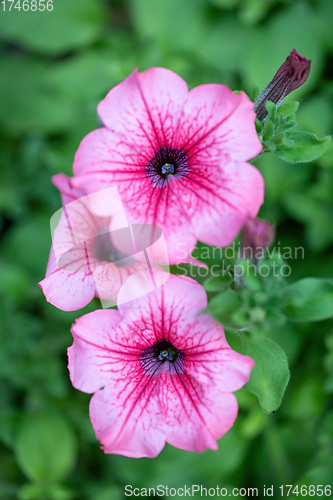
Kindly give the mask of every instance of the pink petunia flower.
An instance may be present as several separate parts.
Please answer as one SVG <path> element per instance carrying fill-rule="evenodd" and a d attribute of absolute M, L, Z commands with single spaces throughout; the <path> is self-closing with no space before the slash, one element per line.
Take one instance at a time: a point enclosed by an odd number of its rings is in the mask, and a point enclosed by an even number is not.
<path fill-rule="evenodd" d="M 198 311 L 208 305 L 204 288 L 189 278 L 170 276 L 167 282 L 156 291 L 134 302 L 120 305 L 118 310 L 99 310 L 83 316 L 76 321 L 72 328 L 74 343 L 68 350 L 70 375 L 73 386 L 81 391 L 94 394 L 90 403 L 90 417 L 97 437 L 101 442 L 105 452 L 134 457 L 156 457 L 167 442 L 180 449 L 201 452 L 208 448 L 217 449 L 216 441 L 231 428 L 237 415 L 238 407 L 236 397 L 231 393 L 246 384 L 254 363 L 252 359 L 233 351 L 226 342 L 222 325 L 206 314 L 198 315 Z"/>
<path fill-rule="evenodd" d="M 79 189 L 71 188 L 70 179 L 62 173 L 53 177 L 53 183 L 60 191 L 65 209 L 60 211 L 61 217 L 53 234 L 51 250 L 45 278 L 39 284 L 47 300 L 55 306 L 63 310 L 68 311 L 79 309 L 87 305 L 95 296 L 112 304 L 116 302 L 120 290 L 129 279 L 139 275 L 140 293 L 147 293 L 155 288 L 151 278 L 151 271 L 144 260 L 137 259 L 140 254 L 130 249 L 132 241 L 125 236 L 130 236 L 130 229 L 123 217 L 118 218 L 124 228 L 117 231 L 112 232 L 112 223 L 115 227 L 114 218 L 98 216 L 91 211 L 89 201 L 100 201 L 101 197 L 85 196 Z M 132 278 L 130 285 L 131 290 L 127 290 L 127 299 L 136 292 L 138 285 Z M 125 248 L 125 254 L 119 247 L 120 242 Z M 116 238 L 111 239 L 111 234 L 116 234 Z M 116 239 L 118 246 L 114 244 Z"/>
<path fill-rule="evenodd" d="M 207 84 L 199 86 L 189 91 L 185 81 L 172 71 L 161 68 L 151 68 L 139 74 L 136 70 L 125 80 L 110 91 L 106 97 L 98 106 L 98 112 L 104 126 L 88 134 L 81 143 L 75 156 L 73 185 L 90 192 L 116 184 L 131 222 L 161 226 L 166 239 L 170 263 L 176 263 L 186 260 L 183 255 L 189 255 L 198 240 L 211 245 L 226 246 L 234 239 L 248 216 L 255 217 L 263 201 L 264 187 L 262 176 L 257 169 L 247 162 L 261 152 L 262 146 L 255 131 L 253 104 L 243 91 L 238 95 L 222 84 Z"/>

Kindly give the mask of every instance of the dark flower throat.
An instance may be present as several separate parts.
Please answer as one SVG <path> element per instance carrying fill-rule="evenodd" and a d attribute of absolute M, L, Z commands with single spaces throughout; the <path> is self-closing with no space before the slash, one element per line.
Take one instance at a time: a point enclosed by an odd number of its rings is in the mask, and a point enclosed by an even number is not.
<path fill-rule="evenodd" d="M 142 350 L 140 357 L 141 365 L 145 373 L 152 376 L 158 374 L 162 371 L 167 371 L 172 374 L 178 374 L 183 373 L 185 356 L 183 351 L 174 347 L 172 343 L 165 340 L 155 342 L 157 343 Z"/>
<path fill-rule="evenodd" d="M 155 153 L 154 157 L 150 160 L 146 166 L 146 172 L 155 187 L 164 187 L 170 181 L 170 177 L 179 178 L 187 176 L 189 172 L 189 162 L 186 153 L 181 149 L 175 149 L 165 146 L 158 149 Z"/>

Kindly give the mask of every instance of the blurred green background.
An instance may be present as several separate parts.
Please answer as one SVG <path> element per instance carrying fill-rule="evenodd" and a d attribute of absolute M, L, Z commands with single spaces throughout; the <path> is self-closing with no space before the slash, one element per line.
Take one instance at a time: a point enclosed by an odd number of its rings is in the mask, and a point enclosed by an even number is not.
<path fill-rule="evenodd" d="M 291 380 L 279 411 L 271 415 L 262 412 L 255 397 L 244 389 L 237 393 L 240 411 L 235 427 L 219 441 L 219 452 L 189 453 L 167 446 L 158 458 L 138 460 L 103 454 L 91 428 L 88 412 L 89 396 L 73 389 L 68 378 L 66 349 L 71 343 L 70 324 L 81 314 L 98 307 L 97 302 L 79 312 L 65 313 L 48 304 L 37 284 L 44 276 L 50 245 L 49 219 L 60 206 L 60 197 L 49 178 L 60 171 L 71 175 L 73 156 L 82 137 L 97 126 L 96 106 L 110 88 L 123 79 L 137 66 L 142 70 L 152 66 L 165 66 L 177 72 L 192 86 L 209 82 L 223 83 L 249 92 L 252 84 L 264 87 L 293 48 L 313 61 L 309 82 L 292 96 L 301 101 L 297 128 L 315 133 L 320 137 L 333 132 L 333 35 L 333 0 L 132 0 L 54 0 L 53 12 L 9 11 L 8 0 L 0 4 L 0 229 L 1 233 L 0 256 L 0 499 L 115 500 L 124 498 L 124 484 L 146 487 L 162 484 L 172 487 L 195 484 L 243 488 L 275 485 L 274 499 L 280 497 L 277 489 L 280 484 L 333 484 L 333 321 L 291 325 L 274 333 L 287 354 L 291 370 Z M 317 163 L 287 166 L 271 153 L 256 160 L 266 182 L 266 201 L 259 215 L 277 224 L 277 243 L 294 247 L 305 246 L 305 258 L 288 262 L 292 267 L 291 281 L 307 276 L 333 277 L 333 153 L 331 148 Z"/>

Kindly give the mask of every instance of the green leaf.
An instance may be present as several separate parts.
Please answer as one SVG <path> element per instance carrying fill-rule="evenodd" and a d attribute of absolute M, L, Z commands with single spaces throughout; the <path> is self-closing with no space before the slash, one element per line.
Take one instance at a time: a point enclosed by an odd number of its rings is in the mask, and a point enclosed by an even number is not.
<path fill-rule="evenodd" d="M 273 123 L 275 122 L 276 114 L 276 104 L 270 101 L 267 101 L 265 104 L 265 106 L 268 112 L 268 117 Z"/>
<path fill-rule="evenodd" d="M 293 128 L 296 124 L 296 120 L 290 120 L 286 122 L 282 125 L 281 130 L 282 131 L 287 131 L 289 129 Z"/>
<path fill-rule="evenodd" d="M 283 160 L 290 163 L 294 163 L 310 162 L 315 160 L 327 151 L 331 144 L 331 137 L 329 136 L 319 139 L 313 134 L 306 132 L 286 132 L 285 135 L 287 141 L 293 141 L 288 144 L 290 145 L 283 144 L 278 146 L 275 153 L 279 157 Z"/>
<path fill-rule="evenodd" d="M 38 482 L 50 482 L 62 480 L 66 477 L 74 465 L 76 459 L 77 449 L 77 445 L 76 440 L 71 428 L 65 420 L 55 413 L 48 412 L 37 416 L 28 416 L 24 418 L 18 432 L 15 447 L 18 462 L 24 473 L 32 480 Z"/>
<path fill-rule="evenodd" d="M 46 267 L 51 241 L 49 216 L 41 214 L 24 223 L 16 225 L 8 235 L 3 253 L 10 261 L 12 255 L 15 255 L 15 262 L 21 266 L 25 271 L 29 271 L 35 276 L 41 277 Z M 30 235 L 34 235 L 33 239 Z"/>
<path fill-rule="evenodd" d="M 40 498 L 42 498 L 45 492 L 42 486 L 35 484 L 26 484 L 19 490 L 18 495 L 19 500 L 37 500 Z"/>
<path fill-rule="evenodd" d="M 13 263 L 6 261 L 0 260 L 0 273 L 1 277 L 0 284 L 0 295 L 8 295 L 17 299 L 21 301 L 27 292 L 29 285 L 29 279 L 28 275 L 23 267 Z"/>
<path fill-rule="evenodd" d="M 255 124 L 256 130 L 259 136 L 260 132 L 261 134 L 262 129 L 262 125 L 260 121 L 256 118 L 255 119 Z"/>
<path fill-rule="evenodd" d="M 23 12 L 13 9 L 1 13 L 0 20 L 0 37 L 5 40 L 23 45 L 27 48 L 46 54 L 59 54 L 88 44 L 99 38 L 102 31 L 101 29 L 107 17 L 102 0 L 53 0 L 53 11 L 29 10 Z"/>
<path fill-rule="evenodd" d="M 264 123 L 263 134 L 263 140 L 266 141 L 270 141 L 272 138 L 274 134 L 274 127 L 273 123 L 270 119 L 266 119 Z"/>
<path fill-rule="evenodd" d="M 332 23 L 333 13 L 333 4 L 331 0 L 321 0 L 316 6 L 316 12 L 320 21 L 320 27 L 322 39 L 326 46 L 328 51 L 333 51 Z"/>
<path fill-rule="evenodd" d="M 234 13 L 226 13 L 221 17 L 217 18 L 215 22 L 210 25 L 208 31 L 205 36 L 200 42 L 197 47 L 196 53 L 206 62 L 224 73 L 232 71 L 237 71 L 242 65 L 244 54 L 244 46 L 249 36 L 249 30 L 244 26 L 240 25 L 239 21 Z M 260 91 L 255 91 L 257 97 Z M 232 38 L 233 44 L 228 43 Z"/>
<path fill-rule="evenodd" d="M 231 284 L 233 280 L 231 276 L 227 273 L 225 273 L 218 276 L 210 276 L 204 283 L 204 287 L 206 291 L 211 292 L 221 291 L 225 289 Z"/>
<path fill-rule="evenodd" d="M 14 57 L 2 57 L 1 64 L 0 94 L 7 96 L 2 101 L 0 109 L 0 123 L 3 128 L 13 134 L 41 132 L 48 132 L 57 133 L 72 127 L 77 110 L 70 99 L 66 100 L 49 87 L 46 81 L 46 77 L 49 65 L 29 56 L 20 56 Z M 24 19 L 25 13 L 21 13 Z"/>
<path fill-rule="evenodd" d="M 223 266 L 223 261 L 230 263 L 233 257 L 235 252 L 231 246 L 226 248 L 216 247 L 208 245 L 198 241 L 196 247 L 192 253 L 192 257 L 204 263 L 209 267 L 217 271 L 218 269 L 222 270 Z"/>
<path fill-rule="evenodd" d="M 240 21 L 241 19 L 242 24 L 247 25 L 252 25 L 258 23 L 265 15 L 267 11 L 270 7 L 270 3 L 265 0 L 246 0 L 241 3 L 239 13 Z"/>
<path fill-rule="evenodd" d="M 284 307 L 284 313 L 291 319 L 295 321 L 319 321 L 333 317 L 333 280 L 314 278 L 305 278 L 289 286 L 285 291 L 286 297 L 286 301 Z"/>
<path fill-rule="evenodd" d="M 291 101 L 280 105 L 277 110 L 277 116 L 282 115 L 285 117 L 291 116 L 291 115 L 295 114 L 298 109 L 299 105 L 299 102 L 295 101 Z"/>
<path fill-rule="evenodd" d="M 224 325 L 235 326 L 235 323 L 232 317 L 235 312 L 241 307 L 242 303 L 240 298 L 232 289 L 228 288 L 227 290 L 219 294 L 210 301 L 207 308 L 206 312 L 207 312 Z"/>
<path fill-rule="evenodd" d="M 265 145 L 270 151 L 275 152 L 276 150 L 276 145 L 274 141 L 269 141 L 265 142 Z"/>
<path fill-rule="evenodd" d="M 39 500 L 42 498 L 47 498 L 47 500 L 70 500 L 73 498 L 71 492 L 67 489 L 60 485 L 56 484 L 25 484 L 19 491 L 18 496 L 19 500 Z"/>
<path fill-rule="evenodd" d="M 255 360 L 255 365 L 251 373 L 249 381 L 245 387 L 251 392 L 257 396 L 261 407 L 265 412 L 270 413 L 276 410 L 280 406 L 282 398 L 289 381 L 290 375 L 287 358 L 285 352 L 276 343 L 269 339 L 264 338 L 257 342 L 253 340 L 249 333 L 241 333 L 243 344 L 243 353 Z"/>
<path fill-rule="evenodd" d="M 331 100 L 331 98 L 327 92 L 324 91 L 316 94 L 305 101 L 297 113 L 298 130 L 305 130 L 319 137 L 324 136 L 328 130 L 331 130 L 331 122 L 333 111 L 333 106 Z"/>
<path fill-rule="evenodd" d="M 210 3 L 216 7 L 223 9 L 230 9 L 236 7 L 239 2 L 239 0 L 210 0 Z"/>
<path fill-rule="evenodd" d="M 183 264 L 173 265 L 169 266 L 170 273 L 179 276 L 186 276 L 191 278 L 202 284 L 206 279 L 209 274 L 209 269 L 207 268 L 196 266 L 186 263 L 181 263 Z M 167 266 L 163 268 L 167 271 Z"/>
<path fill-rule="evenodd" d="M 253 84 L 250 89 L 249 96 L 249 97 L 251 101 L 255 102 L 258 97 L 260 93 L 260 91 L 257 85 Z"/>
<path fill-rule="evenodd" d="M 138 33 L 143 40 L 152 39 L 163 49 L 169 51 L 173 49 L 177 51 L 184 49 L 193 50 L 193 46 L 199 47 L 205 41 L 207 28 L 204 14 L 205 4 L 205 0 L 184 0 L 180 2 L 177 0 L 171 0 L 158 2 L 155 0 L 131 0 L 131 7 L 134 25 Z"/>

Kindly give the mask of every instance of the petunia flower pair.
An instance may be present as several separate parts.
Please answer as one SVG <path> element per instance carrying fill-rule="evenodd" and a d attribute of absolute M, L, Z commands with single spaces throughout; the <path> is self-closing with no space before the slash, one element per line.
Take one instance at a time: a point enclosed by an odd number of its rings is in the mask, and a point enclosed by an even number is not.
<path fill-rule="evenodd" d="M 222 326 L 201 311 L 206 307 L 207 300 L 204 288 L 189 278 L 170 276 L 168 280 L 156 281 L 152 273 L 162 259 L 160 250 L 153 264 L 146 260 L 154 287 L 131 301 L 125 291 L 125 285 L 133 281 L 128 269 L 114 263 L 114 253 L 122 252 L 122 245 L 114 244 L 111 233 L 103 230 L 107 237 L 100 239 L 101 228 L 112 225 L 114 210 L 110 199 L 110 211 L 103 209 L 103 217 L 91 206 L 83 208 L 82 233 L 87 235 L 87 242 L 68 250 L 72 229 L 65 216 L 61 219 L 53 240 L 53 251 L 62 247 L 67 253 L 66 266 L 51 253 L 46 278 L 40 284 L 48 301 L 67 311 L 83 307 L 95 296 L 110 292 L 119 310 L 99 310 L 79 318 L 72 329 L 74 344 L 69 349 L 69 370 L 74 387 L 94 394 L 90 406 L 90 415 L 95 432 L 105 451 L 133 457 L 155 457 L 167 442 L 184 450 L 202 451 L 208 447 L 216 449 L 216 441 L 232 426 L 237 414 L 237 401 L 231 393 L 246 384 L 253 364 L 252 360 L 231 350 L 226 341 Z M 191 252 L 198 240 L 211 245 L 226 246 L 233 240 L 248 218 L 256 216 L 263 201 L 264 186 L 261 173 L 247 161 L 257 155 L 262 147 L 255 130 L 253 105 L 244 93 L 236 94 L 223 85 L 202 85 L 189 91 L 185 82 L 173 72 L 160 68 L 152 68 L 141 73 L 134 72 L 110 92 L 97 108 L 104 127 L 91 132 L 83 139 L 75 156 L 72 179 L 57 175 L 54 181 L 63 194 L 65 206 L 71 197 L 76 200 L 116 185 L 130 228 L 137 224 L 163 230 L 169 263 L 191 262 Z M 93 269 L 105 268 L 109 272 L 99 271 L 103 287 L 98 288 Z M 131 263 L 139 274 L 144 263 L 140 258 Z"/>

